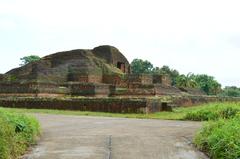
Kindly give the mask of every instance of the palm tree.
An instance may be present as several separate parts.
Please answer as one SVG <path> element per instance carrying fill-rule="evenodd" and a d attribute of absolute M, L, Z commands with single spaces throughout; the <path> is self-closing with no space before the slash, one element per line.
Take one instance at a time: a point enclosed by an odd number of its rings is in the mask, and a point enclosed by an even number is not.
<path fill-rule="evenodd" d="M 178 77 L 176 81 L 177 84 L 175 84 L 179 87 L 195 88 L 199 86 L 198 85 L 194 78 L 195 77 L 194 74 L 190 73 L 186 74 L 188 75 L 183 75 L 183 74 L 179 76 Z"/>

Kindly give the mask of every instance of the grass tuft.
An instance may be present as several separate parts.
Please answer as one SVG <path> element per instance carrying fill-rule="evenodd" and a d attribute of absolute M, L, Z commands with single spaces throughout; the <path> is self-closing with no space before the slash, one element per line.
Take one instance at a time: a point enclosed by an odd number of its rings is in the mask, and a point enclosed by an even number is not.
<path fill-rule="evenodd" d="M 40 127 L 38 122 L 35 118 L 21 114 L 19 114 L 7 111 L 4 109 L 0 109 L 0 159 L 8 159 L 17 158 L 25 152 L 30 145 L 34 143 L 36 138 L 39 133 L 39 127 Z"/>

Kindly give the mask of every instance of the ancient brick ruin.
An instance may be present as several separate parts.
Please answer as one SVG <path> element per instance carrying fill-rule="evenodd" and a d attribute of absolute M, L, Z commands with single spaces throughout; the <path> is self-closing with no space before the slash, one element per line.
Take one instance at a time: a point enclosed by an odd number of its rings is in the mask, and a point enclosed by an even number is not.
<path fill-rule="evenodd" d="M 171 79 L 166 75 L 131 74 L 130 65 L 126 58 L 117 48 L 110 46 L 100 46 L 90 50 L 83 50 L 83 49 L 61 52 L 60 52 L 43 57 L 40 61 L 30 63 L 24 66 L 12 70 L 6 73 L 0 75 L 0 96 L 7 96 L 65 96 L 67 95 L 76 96 L 105 97 L 126 96 L 131 96 L 135 97 L 144 96 L 157 96 L 173 94 L 184 94 L 193 93 L 194 90 L 189 91 L 186 89 L 183 91 L 175 87 L 171 86 Z M 199 90 L 198 94 L 202 94 Z"/>
<path fill-rule="evenodd" d="M 177 88 L 171 85 L 171 80 L 168 75 L 154 74 L 132 74 L 129 62 L 117 48 L 110 46 L 100 46 L 90 50 L 84 50 L 82 49 L 55 53 L 44 57 L 40 60 L 9 71 L 4 74 L 0 74 L 0 106 L 7 107 L 39 108 L 54 109 L 75 110 L 88 111 L 97 111 L 119 113 L 149 113 L 161 111 L 169 111 L 172 107 L 179 106 L 189 106 L 202 103 L 218 101 L 239 101 L 239 98 L 225 98 L 206 96 L 200 89 L 184 88 Z"/>

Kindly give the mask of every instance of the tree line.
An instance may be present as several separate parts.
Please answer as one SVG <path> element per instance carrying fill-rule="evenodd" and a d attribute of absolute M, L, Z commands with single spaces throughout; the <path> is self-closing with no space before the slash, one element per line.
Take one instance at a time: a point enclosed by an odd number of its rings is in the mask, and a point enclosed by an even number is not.
<path fill-rule="evenodd" d="M 136 73 L 137 74 L 141 73 L 148 74 L 159 74 L 168 75 L 172 80 L 172 86 L 174 86 L 180 88 L 188 87 L 189 88 L 197 88 L 202 90 L 208 95 L 216 95 L 227 96 L 240 97 L 240 88 L 234 87 L 236 86 L 230 87 L 226 87 L 223 89 L 221 88 L 221 84 L 212 76 L 205 74 L 198 74 L 188 73 L 187 75 L 183 74 L 181 74 L 175 69 L 170 68 L 170 67 L 165 65 L 160 68 L 161 67 L 154 67 L 152 63 L 146 60 L 138 59 L 134 59 L 131 63 L 131 69 L 132 73 Z"/>

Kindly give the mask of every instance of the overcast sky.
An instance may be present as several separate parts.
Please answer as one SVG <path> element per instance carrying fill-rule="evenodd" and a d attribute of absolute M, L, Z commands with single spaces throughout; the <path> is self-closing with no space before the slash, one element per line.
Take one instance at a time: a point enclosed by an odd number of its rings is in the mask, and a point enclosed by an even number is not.
<path fill-rule="evenodd" d="M 139 58 L 149 60 L 156 66 L 168 65 L 176 69 L 185 74 L 189 72 L 209 74 L 215 77 L 223 85 L 235 85 L 240 86 L 240 0 L 0 0 L 0 73 L 3 73 L 15 67 L 19 66 L 20 58 L 24 56 L 34 54 L 42 56 L 59 51 L 78 49 L 92 48 L 99 45 L 112 45 L 116 47 L 128 58 L 130 62 L 135 58 Z"/>

